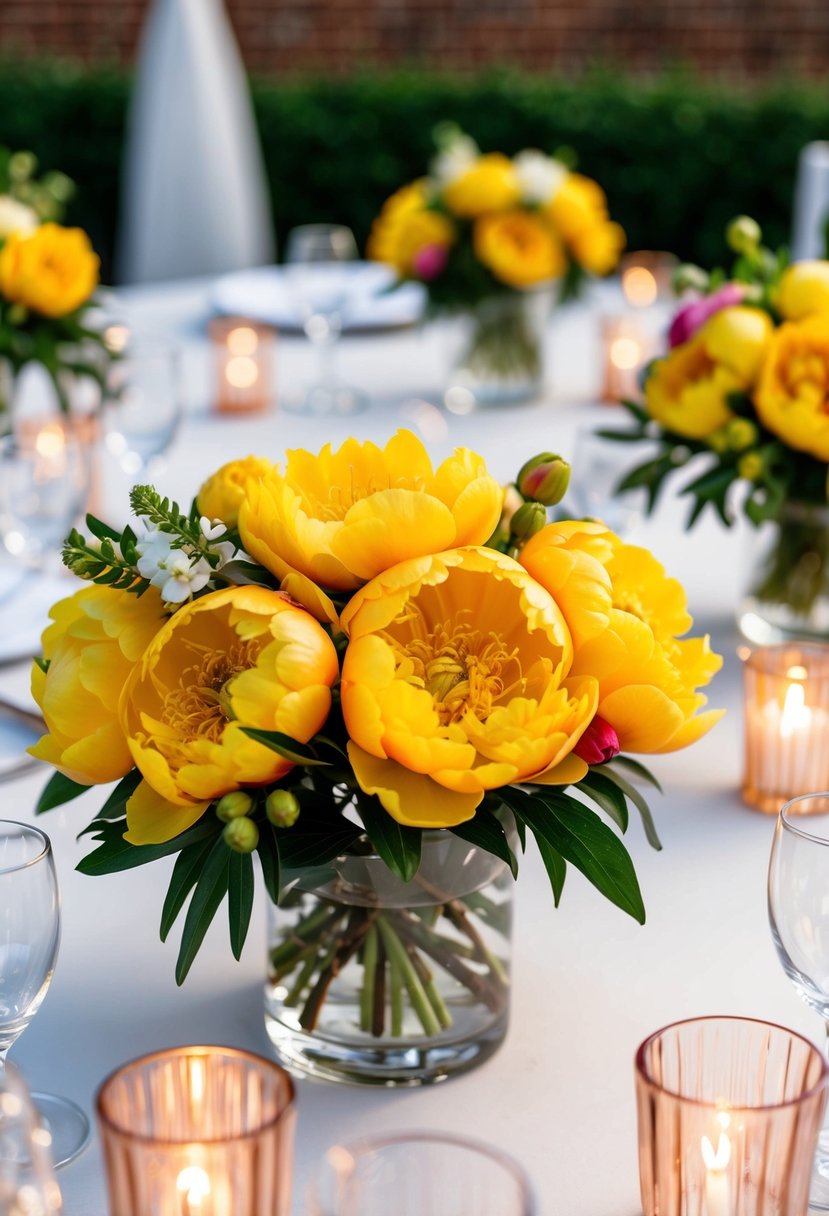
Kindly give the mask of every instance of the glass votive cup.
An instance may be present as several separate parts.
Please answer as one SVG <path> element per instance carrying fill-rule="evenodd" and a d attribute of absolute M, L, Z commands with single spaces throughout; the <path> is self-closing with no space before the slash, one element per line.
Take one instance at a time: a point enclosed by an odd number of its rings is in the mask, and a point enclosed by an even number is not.
<path fill-rule="evenodd" d="M 767 813 L 777 814 L 784 803 L 794 797 L 817 790 L 829 789 L 829 646 L 813 643 L 797 643 L 755 648 L 744 658 L 744 775 L 741 793 L 746 804 Z"/>
<path fill-rule="evenodd" d="M 255 1216 L 289 1216 L 295 1110 L 293 1084 L 288 1074 L 275 1063 L 242 1050 L 209 1046 L 191 1046 L 159 1051 L 122 1066 L 102 1083 L 97 1094 L 97 1114 L 106 1171 L 111 1216 Z"/>
<path fill-rule="evenodd" d="M 500 1149 L 474 1140 L 449 1134 L 414 1131 L 329 1148 L 317 1176 L 311 1182 L 308 1195 L 308 1216 L 390 1216 L 423 1216 L 427 1213 L 469 1213 L 475 1216 L 535 1216 L 536 1209 L 529 1180 L 521 1165 Z"/>
<path fill-rule="evenodd" d="M 209 335 L 213 349 L 215 373 L 215 410 L 228 414 L 262 412 L 270 406 L 274 393 L 274 363 L 276 332 L 273 328 L 243 317 L 222 317 L 212 319 L 209 324 Z"/>
<path fill-rule="evenodd" d="M 827 1065 L 819 1050 L 800 1035 L 776 1025 L 751 1019 L 720 1016 L 691 1019 L 665 1027 L 644 1041 L 635 1056 L 641 1198 L 644 1216 L 806 1216 L 812 1163 L 826 1102 Z"/>

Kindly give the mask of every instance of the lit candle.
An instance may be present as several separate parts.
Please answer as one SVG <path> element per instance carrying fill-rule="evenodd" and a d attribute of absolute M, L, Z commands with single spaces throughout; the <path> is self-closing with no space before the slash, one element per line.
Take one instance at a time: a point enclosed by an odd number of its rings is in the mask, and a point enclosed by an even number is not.
<path fill-rule="evenodd" d="M 653 345 L 639 317 L 633 314 L 605 317 L 602 321 L 602 341 L 604 352 L 604 381 L 602 399 L 608 402 L 615 402 L 629 398 L 637 399 L 641 394 L 638 381 L 639 373 L 652 354 Z"/>
<path fill-rule="evenodd" d="M 211 321 L 210 332 L 215 348 L 217 380 L 216 407 L 220 412 L 251 412 L 263 410 L 269 405 L 272 390 L 274 331 L 266 327 L 246 320 L 225 318 Z"/>
<path fill-rule="evenodd" d="M 176 1180 L 176 1187 L 181 1199 L 179 1216 L 210 1216 L 212 1211 L 210 1178 L 205 1170 L 199 1166 L 189 1165 L 180 1171 Z"/>
<path fill-rule="evenodd" d="M 730 1116 L 725 1112 L 721 1112 L 716 1116 L 720 1128 L 715 1149 L 708 1136 L 703 1136 L 701 1142 L 701 1152 L 706 1171 L 705 1180 L 706 1216 L 732 1216 L 728 1167 L 731 1157 L 731 1142 L 725 1131 L 730 1123 Z"/>

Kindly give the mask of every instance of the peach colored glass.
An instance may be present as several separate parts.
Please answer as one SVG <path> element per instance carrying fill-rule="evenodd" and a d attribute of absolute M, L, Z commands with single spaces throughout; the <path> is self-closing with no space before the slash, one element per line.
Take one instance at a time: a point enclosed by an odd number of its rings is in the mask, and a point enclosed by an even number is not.
<path fill-rule="evenodd" d="M 744 661 L 744 722 L 745 764 L 742 792 L 745 803 L 764 812 L 777 814 L 783 803 L 799 795 L 829 788 L 829 749 L 825 745 L 829 724 L 829 645 L 798 643 L 756 648 Z"/>
<path fill-rule="evenodd" d="M 160 1051 L 123 1066 L 104 1081 L 97 1095 L 97 1113 L 106 1169 L 111 1216 L 289 1216 L 293 1138 L 295 1118 L 293 1083 L 287 1073 L 272 1062 L 233 1048 L 194 1046 Z"/>
<path fill-rule="evenodd" d="M 772 1024 L 743 1018 L 707 1017 L 676 1023 L 653 1034 L 638 1048 L 635 1064 L 641 1194 L 644 1216 L 806 1216 L 812 1163 L 826 1100 L 827 1066 L 819 1050 L 796 1033 Z"/>
<path fill-rule="evenodd" d="M 265 411 L 271 403 L 274 386 L 274 360 L 276 332 L 273 328 L 242 317 L 224 317 L 211 320 L 208 332 L 213 346 L 216 380 L 215 408 L 221 413 L 247 413 Z"/>

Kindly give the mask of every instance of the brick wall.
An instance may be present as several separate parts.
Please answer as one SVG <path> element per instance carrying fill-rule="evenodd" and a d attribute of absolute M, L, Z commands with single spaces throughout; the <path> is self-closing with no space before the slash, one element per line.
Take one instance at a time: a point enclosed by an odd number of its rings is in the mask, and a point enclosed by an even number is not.
<path fill-rule="evenodd" d="M 749 79 L 784 73 L 818 76 L 829 70 L 829 3 L 825 0 L 226 0 L 247 66 L 256 73 L 283 73 L 306 69 L 347 72 L 363 64 L 375 66 L 420 63 L 436 68 L 467 70 L 492 64 L 517 66 L 532 71 L 574 71 L 595 61 L 619 64 L 632 71 L 650 73 L 671 62 L 683 61 L 712 76 Z M 0 0 L 0 50 L 9 53 L 53 52 L 83 60 L 131 61 L 148 0 Z"/>

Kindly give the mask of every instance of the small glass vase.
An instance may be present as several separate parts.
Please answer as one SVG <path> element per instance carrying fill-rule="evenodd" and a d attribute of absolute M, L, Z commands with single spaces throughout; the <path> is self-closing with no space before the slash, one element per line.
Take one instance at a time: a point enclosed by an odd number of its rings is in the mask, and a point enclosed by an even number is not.
<path fill-rule="evenodd" d="M 473 405 L 492 406 L 529 401 L 539 396 L 544 381 L 544 346 L 545 326 L 552 307 L 552 291 L 548 288 L 538 290 L 505 292 L 483 299 L 463 315 L 463 330 L 459 351 L 456 355 L 447 393 L 447 404 L 452 407 L 452 393 L 460 406 L 462 396 Z"/>
<path fill-rule="evenodd" d="M 505 1035 L 508 1021 L 513 879 L 505 863 L 448 832 L 424 833 L 421 865 L 415 878 L 406 884 L 394 876 L 375 853 L 342 856 L 314 877 L 307 875 L 269 913 L 268 973 L 265 989 L 265 1022 L 278 1060 L 292 1072 L 329 1080 L 380 1085 L 418 1085 L 438 1081 L 482 1063 L 498 1048 Z"/>
<path fill-rule="evenodd" d="M 753 643 L 767 645 L 796 638 L 817 640 L 829 639 L 829 509 L 826 505 L 792 501 L 786 503 L 777 519 L 770 521 L 750 537 L 750 565 L 746 591 L 740 606 L 738 621 L 742 634 Z"/>

